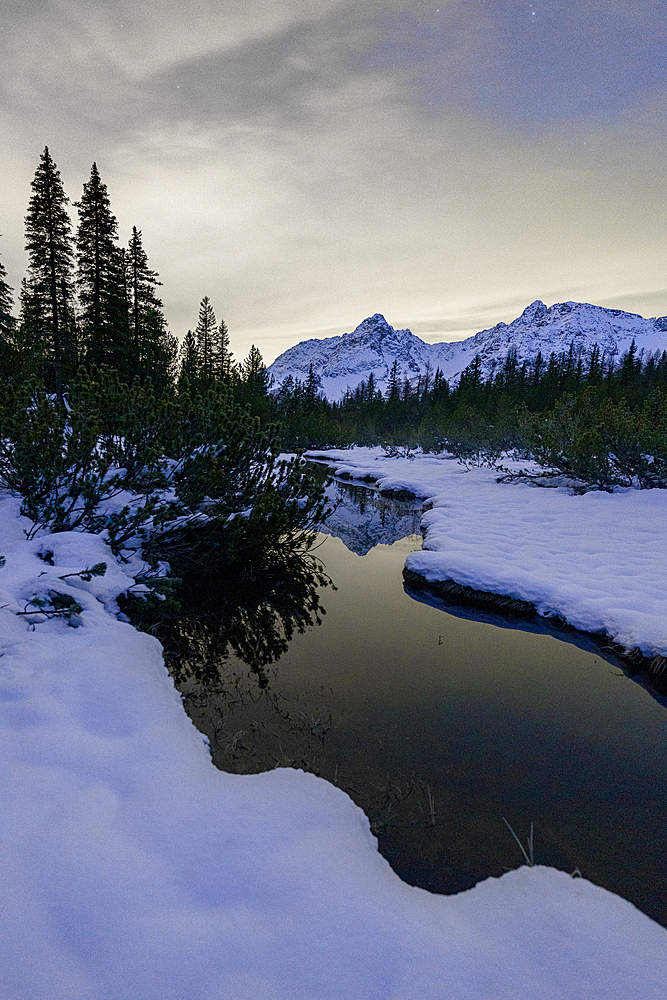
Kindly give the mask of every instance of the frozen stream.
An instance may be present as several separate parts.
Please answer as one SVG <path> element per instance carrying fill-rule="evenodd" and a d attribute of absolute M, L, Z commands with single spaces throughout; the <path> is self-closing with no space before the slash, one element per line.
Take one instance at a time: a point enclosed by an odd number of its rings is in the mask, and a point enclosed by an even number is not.
<path fill-rule="evenodd" d="M 626 898 L 667 926 L 667 865 L 663 851 L 667 809 L 667 709 L 600 655 L 544 634 L 478 621 L 467 611 L 451 614 L 407 594 L 401 573 L 406 554 L 420 547 L 419 512 L 409 505 L 382 500 L 371 491 L 340 486 L 342 502 L 327 528 L 341 537 L 325 534 L 316 553 L 336 587 L 322 588 L 323 621 L 292 637 L 285 651 L 257 677 L 240 657 L 207 647 L 207 671 L 197 670 L 196 657 L 173 663 L 189 715 L 210 740 L 214 762 L 222 769 L 241 773 L 288 765 L 313 771 L 344 788 L 367 811 L 383 852 L 402 879 L 433 891 L 452 893 L 521 863 L 521 853 L 503 821 L 504 816 L 524 843 L 534 822 L 534 861 L 581 874 Z"/>

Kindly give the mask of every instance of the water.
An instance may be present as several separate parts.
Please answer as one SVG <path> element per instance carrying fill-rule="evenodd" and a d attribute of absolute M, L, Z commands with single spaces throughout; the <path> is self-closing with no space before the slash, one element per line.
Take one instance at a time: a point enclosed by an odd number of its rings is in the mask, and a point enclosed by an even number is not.
<path fill-rule="evenodd" d="M 210 740 L 213 759 L 220 768 L 244 773 L 279 766 L 303 767 L 339 784 L 366 810 L 382 851 L 402 879 L 436 892 L 455 892 L 523 863 L 520 851 L 503 820 L 504 816 L 524 844 L 533 823 L 535 861 L 576 872 L 622 895 L 667 926 L 667 866 L 663 852 L 667 810 L 667 709 L 599 654 L 547 635 L 470 619 L 470 612 L 448 613 L 406 593 L 400 573 L 407 554 L 421 546 L 416 506 L 384 501 L 368 491 L 341 487 L 345 502 L 332 517 L 332 528 L 347 541 L 324 534 L 316 551 L 337 589 L 325 586 L 316 568 L 286 569 L 285 580 L 301 575 L 294 597 L 287 582 L 271 584 L 269 596 L 258 591 L 244 606 L 241 623 L 250 637 L 240 656 L 224 649 L 240 632 L 226 603 L 225 625 L 213 641 L 198 635 L 196 652 L 171 658 L 189 714 Z M 285 642 L 283 622 L 294 634 Z M 312 602 L 315 592 L 326 612 Z"/>

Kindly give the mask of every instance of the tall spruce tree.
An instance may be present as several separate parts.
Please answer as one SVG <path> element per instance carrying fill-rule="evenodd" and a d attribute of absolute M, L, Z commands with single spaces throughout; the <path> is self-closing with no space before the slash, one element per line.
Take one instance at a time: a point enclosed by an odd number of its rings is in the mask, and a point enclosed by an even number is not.
<path fill-rule="evenodd" d="M 218 364 L 220 352 L 220 333 L 217 323 L 215 313 L 207 295 L 200 302 L 198 321 L 195 334 L 199 363 L 199 378 L 206 383 L 210 383 L 215 380 L 218 373 Z"/>
<path fill-rule="evenodd" d="M 79 223 L 76 236 L 77 258 L 77 284 L 80 306 L 80 330 L 87 364 L 93 369 L 105 368 L 117 371 L 122 378 L 127 378 L 132 371 L 128 316 L 122 255 L 117 243 L 118 223 L 112 212 L 106 185 L 102 182 L 96 163 L 93 163 L 89 181 L 84 184 L 81 200 L 75 203 L 79 214 Z"/>
<path fill-rule="evenodd" d="M 12 289 L 6 281 L 7 276 L 5 267 L 0 260 L 0 340 L 9 341 L 13 337 L 16 321 L 13 315 L 13 302 Z"/>
<path fill-rule="evenodd" d="M 37 353 L 41 354 L 43 373 L 46 384 L 60 394 L 77 368 L 76 333 L 74 311 L 73 257 L 74 253 L 71 232 L 71 224 L 66 207 L 68 203 L 59 172 L 46 146 L 31 185 L 32 191 L 25 220 L 26 230 L 26 247 L 29 257 L 29 271 L 25 294 L 30 298 L 29 313 L 40 317 L 39 329 L 32 329 L 32 335 L 38 338 Z"/>
<path fill-rule="evenodd" d="M 321 382 L 321 378 L 315 371 L 312 362 L 309 367 L 308 375 L 303 386 L 303 405 L 305 413 L 313 413 L 317 408 L 320 396 Z"/>
<path fill-rule="evenodd" d="M 152 379 L 156 386 L 165 387 L 173 381 L 175 364 L 178 351 L 176 339 L 168 332 L 161 299 L 157 296 L 156 289 L 161 283 L 156 272 L 149 267 L 148 258 L 142 243 L 142 232 L 133 225 L 132 234 L 127 251 L 124 256 L 126 282 L 129 298 L 129 324 L 135 372 Z"/>
<path fill-rule="evenodd" d="M 395 359 L 390 370 L 385 393 L 387 400 L 394 402 L 399 400 L 401 391 L 400 376 L 398 366 L 398 361 Z"/>
<path fill-rule="evenodd" d="M 449 397 L 450 391 L 448 382 L 439 366 L 435 373 L 431 398 L 433 405 L 441 405 L 445 403 Z"/>
<path fill-rule="evenodd" d="M 197 383 L 199 372 L 199 363 L 196 339 L 192 330 L 188 330 L 180 348 L 179 357 L 178 392 L 185 392 L 190 386 Z"/>
<path fill-rule="evenodd" d="M 271 378 L 264 363 L 261 353 L 258 348 L 252 345 L 248 355 L 241 365 L 240 375 L 241 381 L 241 397 L 244 402 L 258 401 L 267 397 L 271 381 Z"/>
<path fill-rule="evenodd" d="M 0 378 L 3 382 L 12 375 L 14 356 L 14 338 L 16 322 L 12 312 L 13 305 L 12 290 L 6 280 L 6 270 L 0 261 Z"/>
<path fill-rule="evenodd" d="M 230 349 L 230 340 L 228 328 L 224 320 L 221 320 L 218 327 L 217 338 L 217 356 L 215 366 L 217 377 L 227 384 L 233 383 L 235 378 L 235 366 L 232 353 Z"/>

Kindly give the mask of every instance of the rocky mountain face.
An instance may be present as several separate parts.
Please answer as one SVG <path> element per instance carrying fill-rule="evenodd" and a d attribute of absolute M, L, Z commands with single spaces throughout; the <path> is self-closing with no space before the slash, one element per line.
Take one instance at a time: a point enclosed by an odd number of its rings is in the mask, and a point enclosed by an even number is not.
<path fill-rule="evenodd" d="M 551 353 L 567 352 L 573 343 L 575 352 L 587 356 L 595 343 L 607 357 L 621 357 L 635 339 L 637 349 L 647 356 L 653 352 L 667 350 L 667 317 L 647 320 L 639 315 L 583 303 L 565 302 L 548 307 L 538 300 L 526 308 L 520 317 L 509 324 L 501 323 L 462 341 L 428 344 L 408 330 L 394 330 L 380 313 L 366 319 L 351 333 L 320 340 L 315 339 L 304 341 L 287 350 L 269 368 L 277 389 L 289 375 L 302 381 L 306 379 L 311 365 L 321 380 L 322 390 L 329 400 L 339 400 L 348 388 L 353 389 L 373 371 L 376 387 L 384 391 L 395 360 L 402 378 L 415 379 L 429 368 L 432 374 L 439 367 L 450 383 L 455 385 L 462 371 L 479 355 L 485 377 L 501 366 L 510 350 L 516 350 L 518 362 L 532 361 L 540 351 L 547 362 Z"/>

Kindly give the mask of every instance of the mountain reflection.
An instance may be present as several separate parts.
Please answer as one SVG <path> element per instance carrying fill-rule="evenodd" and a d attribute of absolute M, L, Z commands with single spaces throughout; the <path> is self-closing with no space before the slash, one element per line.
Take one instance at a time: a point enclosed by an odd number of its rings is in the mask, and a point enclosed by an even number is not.
<path fill-rule="evenodd" d="M 346 484 L 335 481 L 326 486 L 327 498 L 335 507 L 320 530 L 341 539 L 347 548 L 358 555 L 363 556 L 378 544 L 391 544 L 407 536 L 419 535 L 423 506 L 421 501 L 402 502 L 393 498 L 387 499 L 371 488 Z"/>

